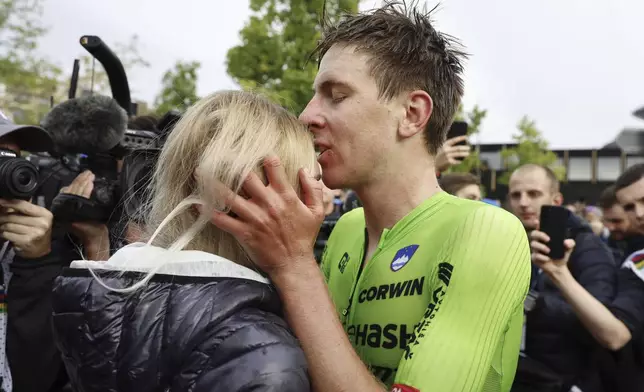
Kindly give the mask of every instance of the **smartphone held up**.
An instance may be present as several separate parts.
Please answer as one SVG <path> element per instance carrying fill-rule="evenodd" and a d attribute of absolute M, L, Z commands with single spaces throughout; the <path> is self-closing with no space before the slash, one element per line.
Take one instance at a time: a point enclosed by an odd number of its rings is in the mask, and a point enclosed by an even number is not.
<path fill-rule="evenodd" d="M 558 206 L 541 206 L 540 221 L 539 231 L 546 233 L 551 240 L 546 244 L 550 249 L 549 257 L 554 260 L 558 260 L 563 258 L 565 254 L 565 247 L 564 242 L 567 235 L 567 223 L 571 212 L 566 208 Z"/>

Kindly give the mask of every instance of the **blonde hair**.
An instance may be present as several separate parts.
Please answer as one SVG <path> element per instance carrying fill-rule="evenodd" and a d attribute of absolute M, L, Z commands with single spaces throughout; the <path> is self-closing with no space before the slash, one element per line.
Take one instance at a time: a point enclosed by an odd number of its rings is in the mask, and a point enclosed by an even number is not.
<path fill-rule="evenodd" d="M 291 184 L 300 192 L 298 174 L 299 170 L 303 168 L 313 172 L 317 164 L 311 135 L 293 114 L 263 97 L 254 93 L 240 91 L 222 91 L 201 99 L 186 111 L 169 136 L 160 154 L 153 176 L 151 187 L 150 209 L 146 219 L 145 232 L 147 243 L 174 251 L 185 250 L 199 250 L 218 255 L 245 266 L 252 266 L 252 261 L 232 235 L 209 223 L 213 210 L 226 211 L 227 189 L 239 194 L 244 180 L 253 171 L 266 183 L 262 166 L 264 158 L 272 154 L 278 156 Z M 160 261 L 159 266 L 134 286 L 124 289 L 107 288 L 116 291 L 127 292 L 135 290 L 145 284 L 164 262 Z M 201 215 L 194 209 L 194 205 L 203 205 Z"/>

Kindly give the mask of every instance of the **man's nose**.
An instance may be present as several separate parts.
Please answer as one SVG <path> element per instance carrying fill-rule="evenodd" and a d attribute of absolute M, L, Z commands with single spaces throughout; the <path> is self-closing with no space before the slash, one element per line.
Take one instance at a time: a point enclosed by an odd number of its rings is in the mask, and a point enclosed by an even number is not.
<path fill-rule="evenodd" d="M 316 97 L 314 96 L 299 116 L 299 120 L 303 123 L 308 126 L 310 130 L 311 130 L 323 127 L 324 123 L 324 120 L 321 114 L 320 106 Z"/>
<path fill-rule="evenodd" d="M 635 207 L 635 212 L 638 219 L 644 219 L 644 204 L 638 203 L 637 203 Z"/>

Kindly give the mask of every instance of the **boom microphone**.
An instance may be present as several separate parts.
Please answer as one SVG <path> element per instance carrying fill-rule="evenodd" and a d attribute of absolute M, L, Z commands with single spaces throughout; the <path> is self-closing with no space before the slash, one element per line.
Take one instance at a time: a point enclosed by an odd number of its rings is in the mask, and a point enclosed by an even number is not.
<path fill-rule="evenodd" d="M 71 154 L 92 154 L 108 152 L 120 143 L 124 136 L 127 128 L 128 116 L 125 110 L 113 98 L 97 95 L 70 99 L 57 105 L 46 115 L 41 124 L 49 133 L 54 141 L 55 149 L 58 153 Z"/>
<path fill-rule="evenodd" d="M 113 97 L 126 111 L 128 115 L 133 114 L 133 110 L 130 93 L 129 85 L 124 67 L 119 59 L 113 51 L 97 36 L 86 35 L 80 38 L 80 44 L 97 60 L 101 63 L 108 77 Z"/>

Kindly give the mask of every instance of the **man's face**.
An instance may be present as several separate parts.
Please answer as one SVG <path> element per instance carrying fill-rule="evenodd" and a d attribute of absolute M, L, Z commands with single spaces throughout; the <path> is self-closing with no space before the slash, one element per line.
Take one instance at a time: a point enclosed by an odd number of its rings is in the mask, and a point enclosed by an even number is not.
<path fill-rule="evenodd" d="M 509 197 L 510 207 L 512 211 L 522 222 L 525 228 L 530 230 L 538 228 L 541 207 L 545 205 L 561 205 L 561 195 L 553 192 L 550 181 L 544 171 L 535 169 L 533 170 L 519 170 L 512 175 L 509 184 Z"/>
<path fill-rule="evenodd" d="M 481 191 L 479 186 L 475 184 L 471 184 L 464 187 L 455 192 L 455 196 L 461 198 L 480 201 L 481 199 Z"/>
<path fill-rule="evenodd" d="M 627 215 L 623 208 L 618 204 L 616 204 L 611 207 L 602 209 L 602 220 L 604 225 L 610 232 L 610 237 L 615 240 L 620 241 L 627 237 L 629 230 L 629 220 Z"/>
<path fill-rule="evenodd" d="M 381 175 L 386 165 L 387 160 L 391 158 L 390 151 L 396 143 L 396 133 L 399 121 L 404 112 L 395 107 L 393 103 L 389 103 L 379 98 L 378 89 L 367 64 L 368 56 L 354 51 L 352 47 L 335 45 L 324 55 L 314 84 L 315 94 L 301 115 L 300 120 L 308 125 L 315 138 L 315 143 L 320 152 L 318 160 L 322 167 L 324 183 L 332 189 L 349 188 L 358 188 Z"/>
<path fill-rule="evenodd" d="M 640 235 L 644 235 L 644 178 L 641 179 L 627 187 L 623 188 L 616 192 L 617 198 L 629 219 L 632 231 Z"/>

